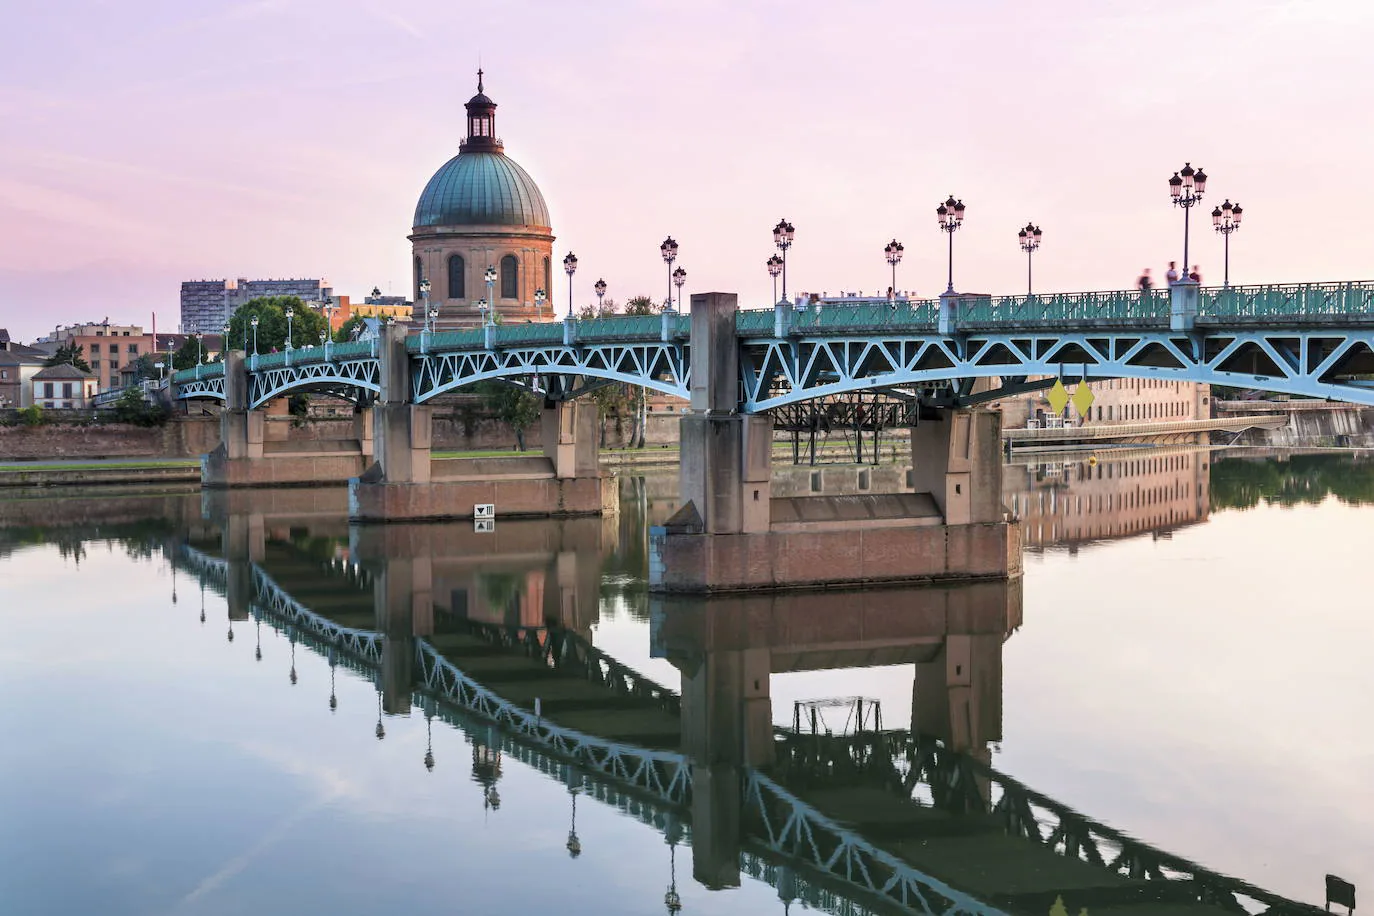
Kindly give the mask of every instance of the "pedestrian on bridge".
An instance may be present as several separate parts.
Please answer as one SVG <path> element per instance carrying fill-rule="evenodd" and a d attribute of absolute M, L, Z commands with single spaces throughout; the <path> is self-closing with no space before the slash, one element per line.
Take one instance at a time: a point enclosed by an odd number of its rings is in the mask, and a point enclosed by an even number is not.
<path fill-rule="evenodd" d="M 1180 273 L 1174 261 L 1170 261 L 1166 276 L 1168 285 L 1171 286 L 1178 282 L 1180 278 Z"/>
<path fill-rule="evenodd" d="M 1144 269 L 1142 274 L 1138 280 L 1138 287 L 1142 292 L 1147 294 L 1152 290 L 1153 282 L 1150 274 L 1150 270 L 1148 267 Z"/>
<path fill-rule="evenodd" d="M 1201 282 L 1201 277 L 1200 270 L 1198 265 L 1194 265 L 1189 275 L 1189 278 L 1192 282 L 1200 284 Z"/>

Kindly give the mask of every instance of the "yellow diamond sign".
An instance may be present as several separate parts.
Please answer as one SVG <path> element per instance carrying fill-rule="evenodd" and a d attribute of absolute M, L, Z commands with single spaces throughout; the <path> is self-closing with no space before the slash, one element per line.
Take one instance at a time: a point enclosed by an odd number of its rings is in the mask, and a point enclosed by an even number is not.
<path fill-rule="evenodd" d="M 1062 413 L 1069 401 L 1070 397 L 1065 386 L 1063 385 L 1062 380 L 1057 380 L 1047 396 L 1047 400 L 1056 414 Z"/>
<path fill-rule="evenodd" d="M 1088 384 L 1084 383 L 1079 383 L 1071 400 L 1079 415 L 1086 418 L 1095 399 Z"/>

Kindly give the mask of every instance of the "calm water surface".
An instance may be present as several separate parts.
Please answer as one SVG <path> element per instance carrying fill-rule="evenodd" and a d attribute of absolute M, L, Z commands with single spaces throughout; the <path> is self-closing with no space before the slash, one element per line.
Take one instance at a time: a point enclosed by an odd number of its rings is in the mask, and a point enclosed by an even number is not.
<path fill-rule="evenodd" d="M 494 767 L 487 726 L 454 727 L 401 697 L 235 606 L 234 588 L 194 570 L 186 547 L 212 558 L 244 548 L 306 605 L 354 628 L 376 627 L 370 590 L 398 587 L 416 555 L 431 557 L 436 633 L 453 614 L 507 628 L 535 627 L 552 618 L 642 675 L 678 691 L 683 684 L 671 626 L 643 589 L 645 527 L 672 511 L 672 478 L 624 479 L 620 519 L 583 524 L 505 523 L 476 556 L 469 526 L 348 530 L 337 494 L 253 497 L 96 491 L 73 498 L 4 499 L 0 515 L 0 913 L 225 913 L 426 911 L 612 913 L 664 912 L 664 894 L 673 884 L 687 914 L 783 912 L 779 890 L 746 874 L 737 888 L 711 890 L 694 880 L 688 835 L 636 805 L 571 794 L 564 777 L 506 754 Z M 1329 456 L 1211 462 L 1207 452 L 1179 450 L 1087 465 L 1009 467 L 1008 499 L 1025 518 L 1030 549 L 1005 630 L 981 660 L 983 690 L 965 750 L 1038 791 L 1154 846 L 1292 898 L 1322 904 L 1322 876 L 1331 871 L 1367 888 L 1374 880 L 1374 733 L 1367 725 L 1374 684 L 1369 532 L 1374 531 L 1374 463 Z M 836 652 L 831 661 L 864 666 L 772 675 L 771 719 L 790 727 L 796 701 L 861 695 L 880 704 L 883 728 L 948 729 L 913 693 L 916 663 L 873 664 L 913 655 L 903 648 Z M 827 613 L 850 613 L 854 598 L 833 595 Z M 843 731 L 846 707 L 835 706 L 822 724 Z M 328 577 L 364 576 L 351 592 Z"/>

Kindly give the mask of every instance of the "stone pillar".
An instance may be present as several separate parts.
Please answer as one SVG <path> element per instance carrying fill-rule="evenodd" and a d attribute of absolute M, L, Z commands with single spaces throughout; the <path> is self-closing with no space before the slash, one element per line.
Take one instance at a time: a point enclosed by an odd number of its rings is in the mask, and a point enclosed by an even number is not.
<path fill-rule="evenodd" d="M 1189 331 L 1194 328 L 1199 309 L 1199 284 L 1191 280 L 1183 279 L 1174 283 L 1169 287 L 1170 309 L 1170 331 Z M 1184 264 L 1183 269 L 1186 274 L 1188 268 Z"/>
<path fill-rule="evenodd" d="M 364 458 L 371 458 L 375 455 L 374 442 L 374 420 L 371 408 L 363 408 L 353 415 L 354 434 L 359 444 L 360 452 Z"/>
<path fill-rule="evenodd" d="M 692 673 L 683 673 L 681 710 L 682 748 L 692 760 L 693 792 L 693 877 L 711 889 L 739 885 L 741 788 L 744 767 L 771 765 L 774 756 L 769 685 L 769 654 L 767 648 L 708 652 Z"/>
<path fill-rule="evenodd" d="M 541 416 L 541 438 L 544 455 L 553 463 L 556 479 L 596 478 L 600 476 L 599 457 L 598 414 L 594 402 L 576 401 L 546 401 Z"/>
<path fill-rule="evenodd" d="M 911 428 L 913 490 L 931 494 L 947 525 L 994 523 L 1002 521 L 1002 478 L 1000 413 L 990 410 L 957 409 L 940 411 L 939 420 L 925 420 Z"/>
<path fill-rule="evenodd" d="M 221 441 L 224 448 L 223 457 L 230 460 L 249 459 L 259 459 L 263 458 L 264 417 L 262 412 L 249 409 L 248 376 L 245 358 L 242 351 L 232 350 L 225 354 L 225 372 L 224 383 L 226 399 L 221 415 Z"/>
<path fill-rule="evenodd" d="M 739 414 L 739 348 L 735 325 L 737 295 L 726 293 L 692 294 L 691 409 L 680 419 L 680 498 L 684 507 L 692 503 L 706 534 L 766 532 L 769 528 L 772 426 L 770 417 Z"/>
<path fill-rule="evenodd" d="M 411 403 L 409 360 L 405 345 L 406 329 L 402 324 L 384 327 L 379 347 L 381 388 L 376 405 L 373 409 L 373 450 L 382 483 L 426 484 L 430 482 L 430 467 L 432 435 L 431 408 Z"/>
<path fill-rule="evenodd" d="M 433 579 L 431 558 L 427 555 L 413 557 L 386 559 L 374 581 L 374 609 L 377 630 L 383 635 L 381 682 L 384 711 L 390 714 L 404 715 L 409 713 L 415 668 L 415 636 L 419 630 L 432 630 L 433 607 L 432 588 Z"/>

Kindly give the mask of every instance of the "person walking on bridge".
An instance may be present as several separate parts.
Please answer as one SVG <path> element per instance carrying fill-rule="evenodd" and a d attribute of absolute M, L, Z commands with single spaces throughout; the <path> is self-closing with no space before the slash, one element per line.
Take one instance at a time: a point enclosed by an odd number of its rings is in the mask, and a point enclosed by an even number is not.
<path fill-rule="evenodd" d="M 1166 279 L 1169 286 L 1171 286 L 1178 282 L 1180 278 L 1180 273 L 1174 261 L 1170 261 L 1166 275 Z"/>
<path fill-rule="evenodd" d="M 1150 270 L 1147 266 L 1143 271 L 1142 275 L 1138 278 L 1138 286 L 1142 293 L 1147 294 L 1152 290 L 1153 282 L 1150 274 Z"/>

